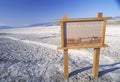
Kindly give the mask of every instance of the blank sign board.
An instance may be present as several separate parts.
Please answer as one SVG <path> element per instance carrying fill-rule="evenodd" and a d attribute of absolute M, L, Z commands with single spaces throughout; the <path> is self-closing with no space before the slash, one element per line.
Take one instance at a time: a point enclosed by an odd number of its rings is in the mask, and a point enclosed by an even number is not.
<path fill-rule="evenodd" d="M 64 25 L 64 35 L 65 45 L 66 47 L 73 46 L 97 46 L 101 45 L 102 37 L 102 22 L 104 21 L 85 21 L 81 22 L 65 22 Z"/>

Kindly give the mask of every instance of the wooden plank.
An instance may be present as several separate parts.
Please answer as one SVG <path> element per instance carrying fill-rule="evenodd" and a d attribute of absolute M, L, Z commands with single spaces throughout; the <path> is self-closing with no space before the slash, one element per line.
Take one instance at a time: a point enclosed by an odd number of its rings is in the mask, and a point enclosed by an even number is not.
<path fill-rule="evenodd" d="M 106 27 L 106 21 L 105 19 L 102 23 L 102 35 L 101 42 L 102 44 L 100 45 L 103 45 L 105 41 L 105 37 Z"/>
<path fill-rule="evenodd" d="M 75 18 L 63 19 L 57 19 L 57 22 L 75 22 L 76 20 L 76 22 L 89 21 L 100 21 L 107 20 L 111 19 L 111 17 L 107 17 L 99 18 L 93 17 L 95 18 Z"/>
<path fill-rule="evenodd" d="M 101 45 L 103 45 L 105 40 L 105 36 L 106 26 L 106 20 L 102 21 L 102 26 L 101 39 Z M 103 14 L 101 13 L 97 13 L 96 16 L 98 18 L 102 18 Z"/>
<path fill-rule="evenodd" d="M 93 64 L 92 73 L 93 77 L 98 77 L 99 64 L 99 58 L 100 52 L 100 48 L 94 48 L 93 60 Z M 102 18 L 102 13 L 97 13 L 96 17 L 98 18 Z M 104 29 L 102 29 L 102 43 L 101 41 L 102 45 L 104 43 L 103 40 L 103 35 Z M 102 26 L 102 28 L 103 28 L 103 27 Z"/>
<path fill-rule="evenodd" d="M 61 46 L 64 47 L 65 45 L 64 32 L 64 22 L 62 22 L 60 23 L 61 27 Z M 67 19 L 67 15 L 65 13 L 62 17 L 63 20 Z"/>
<path fill-rule="evenodd" d="M 96 15 L 97 18 L 102 18 L 103 16 L 102 12 L 98 12 Z"/>
<path fill-rule="evenodd" d="M 64 47 L 64 27 L 63 22 L 60 23 L 61 27 L 61 46 Z"/>
<path fill-rule="evenodd" d="M 104 47 L 108 47 L 108 45 L 104 44 L 105 45 L 95 46 L 74 46 L 64 47 L 60 47 L 56 48 L 59 50 L 60 49 L 75 49 L 88 48 L 97 48 Z"/>
<path fill-rule="evenodd" d="M 68 78 L 68 49 L 64 49 L 64 78 Z M 64 47 L 65 47 L 65 42 L 64 29 L 65 25 L 64 27 L 64 22 L 61 22 L 61 46 Z M 64 14 L 62 17 L 62 20 L 66 20 L 67 19 L 67 15 Z"/>
<path fill-rule="evenodd" d="M 99 64 L 99 58 L 100 52 L 100 48 L 95 48 L 94 50 L 93 63 L 92 73 L 93 77 L 97 77 L 98 76 Z"/>
<path fill-rule="evenodd" d="M 102 13 L 99 13 L 95 16 L 97 17 L 91 18 L 67 18 L 67 15 L 63 15 L 62 18 L 63 19 L 59 19 L 56 21 L 60 22 L 61 26 L 61 47 L 58 47 L 58 49 L 63 49 L 64 51 L 64 78 L 68 78 L 68 49 L 73 49 L 88 48 L 94 48 L 94 52 L 93 63 L 92 73 L 94 77 L 97 77 L 98 75 L 99 62 L 100 48 L 103 47 L 109 47 L 105 44 L 104 43 L 105 35 L 106 21 L 107 20 L 112 18 L 110 17 L 102 17 Z M 69 22 L 86 22 L 87 21 L 103 21 L 102 24 L 102 31 L 101 35 L 102 39 L 101 44 L 92 46 L 86 45 L 88 46 L 69 46 L 67 47 L 65 43 L 65 38 L 64 29 L 65 31 L 64 26 L 65 28 L 64 23 Z"/>
<path fill-rule="evenodd" d="M 68 49 L 65 49 L 64 52 L 64 78 L 68 78 Z"/>
<path fill-rule="evenodd" d="M 63 20 L 69 19 L 68 18 L 67 14 L 63 14 L 62 19 Z"/>

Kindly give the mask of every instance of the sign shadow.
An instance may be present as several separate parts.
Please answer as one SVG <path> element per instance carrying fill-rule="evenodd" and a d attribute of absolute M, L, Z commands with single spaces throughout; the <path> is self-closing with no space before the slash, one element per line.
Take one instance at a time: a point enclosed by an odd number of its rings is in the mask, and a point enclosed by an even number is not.
<path fill-rule="evenodd" d="M 120 63 L 120 62 L 118 62 L 116 63 L 103 65 L 98 66 L 101 67 L 111 67 L 109 69 L 103 70 L 99 72 L 99 76 L 97 77 L 100 77 L 110 72 L 116 71 L 116 70 L 120 69 L 120 67 L 114 65 L 119 65 Z M 87 66 L 89 67 L 85 67 L 74 71 L 69 74 L 69 77 L 71 77 L 78 74 L 79 73 L 84 72 L 82 71 L 86 71 L 92 69 L 92 66 Z"/>

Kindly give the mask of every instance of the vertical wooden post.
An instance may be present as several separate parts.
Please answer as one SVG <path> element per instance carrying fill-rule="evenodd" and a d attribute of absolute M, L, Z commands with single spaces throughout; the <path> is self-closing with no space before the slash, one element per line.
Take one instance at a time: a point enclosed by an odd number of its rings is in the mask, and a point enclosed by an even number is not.
<path fill-rule="evenodd" d="M 98 76 L 99 66 L 99 60 L 100 52 L 100 48 L 94 48 L 93 63 L 92 73 L 93 77 L 97 77 Z"/>
<path fill-rule="evenodd" d="M 63 21 L 59 24 L 61 24 L 61 47 L 65 47 L 65 40 L 64 37 L 65 39 L 64 34 L 65 36 L 64 31 L 64 22 Z M 62 17 L 62 21 L 63 20 L 67 19 L 67 15 L 65 13 Z"/>
<path fill-rule="evenodd" d="M 105 19 L 102 23 L 102 35 L 101 44 L 104 45 L 105 38 L 106 26 L 106 21 Z"/>
<path fill-rule="evenodd" d="M 68 78 L 68 74 L 69 76 L 68 71 L 68 49 L 64 49 L 64 78 Z M 61 25 L 61 37 L 62 35 L 61 40 L 62 47 L 65 47 L 65 40 L 64 42 L 65 39 L 64 34 L 65 36 L 64 31 L 64 22 L 62 22 Z M 64 14 L 62 17 L 62 21 L 63 20 L 67 19 L 67 15 Z"/>
<path fill-rule="evenodd" d="M 68 74 L 69 76 L 68 71 L 68 49 L 65 49 L 64 52 L 64 78 L 68 78 Z"/>
<path fill-rule="evenodd" d="M 93 77 L 98 77 L 99 65 L 99 60 L 100 52 L 100 48 L 94 48 L 93 63 L 92 73 Z M 97 13 L 96 17 L 98 18 L 102 18 L 102 13 Z"/>
<path fill-rule="evenodd" d="M 97 19 L 98 18 L 100 18 L 104 15 L 100 12 L 96 14 Z"/>

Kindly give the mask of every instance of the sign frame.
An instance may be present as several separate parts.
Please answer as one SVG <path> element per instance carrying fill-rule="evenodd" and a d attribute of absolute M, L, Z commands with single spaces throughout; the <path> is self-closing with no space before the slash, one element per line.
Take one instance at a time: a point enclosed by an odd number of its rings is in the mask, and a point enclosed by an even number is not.
<path fill-rule="evenodd" d="M 64 50 L 64 78 L 68 78 L 69 77 L 68 64 L 68 49 L 73 49 L 88 48 L 94 48 L 93 61 L 92 73 L 93 77 L 98 77 L 99 67 L 99 63 L 100 49 L 102 47 L 107 47 L 109 46 L 104 43 L 105 42 L 105 38 L 106 26 L 106 21 L 112 18 L 110 17 L 103 17 L 103 14 L 100 12 L 96 14 L 96 17 L 90 18 L 68 18 L 67 15 L 64 14 L 62 17 L 62 19 L 59 19 L 56 21 L 60 23 L 61 33 L 61 46 L 57 48 L 60 49 Z M 101 45 L 97 46 L 67 46 L 69 47 L 65 46 L 65 38 L 64 34 L 65 36 L 64 31 L 65 33 L 64 28 L 65 30 L 64 26 L 65 28 L 65 23 L 68 22 L 82 22 L 83 21 L 102 21 L 102 35 L 101 33 L 102 37 L 101 35 L 102 40 L 101 41 Z"/>
<path fill-rule="evenodd" d="M 105 38 L 106 24 L 106 20 L 111 19 L 111 17 L 102 17 L 102 13 L 99 13 L 100 16 L 99 16 L 92 18 L 68 18 L 67 15 L 63 15 L 62 19 L 58 19 L 57 22 L 60 22 L 61 30 L 61 46 L 57 48 L 60 49 L 72 49 L 85 48 L 97 48 L 104 47 L 108 47 L 105 43 L 104 45 Z M 101 39 L 101 45 L 95 46 L 67 46 L 69 47 L 65 46 L 66 45 L 65 42 L 66 42 L 65 39 L 65 32 L 64 34 L 65 30 L 64 32 L 65 24 L 65 23 L 70 22 L 84 22 L 82 21 L 86 22 L 91 21 L 102 21 L 102 28 L 101 26 L 102 30 L 102 32 L 101 36 L 102 34 Z"/>

